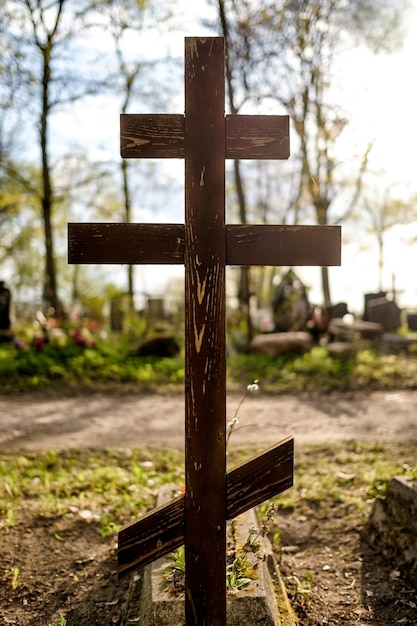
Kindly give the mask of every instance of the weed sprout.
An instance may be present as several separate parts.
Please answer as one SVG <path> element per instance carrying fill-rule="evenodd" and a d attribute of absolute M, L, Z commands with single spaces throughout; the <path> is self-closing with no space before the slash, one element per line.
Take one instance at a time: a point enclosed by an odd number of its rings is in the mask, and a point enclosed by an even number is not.
<path fill-rule="evenodd" d="M 234 415 L 231 421 L 227 424 L 227 428 L 226 447 L 227 447 L 232 433 L 235 428 L 239 423 L 238 413 L 243 403 L 248 396 L 259 391 L 259 380 L 257 379 L 252 383 L 247 385 L 246 391 L 242 397 L 237 407 Z"/>

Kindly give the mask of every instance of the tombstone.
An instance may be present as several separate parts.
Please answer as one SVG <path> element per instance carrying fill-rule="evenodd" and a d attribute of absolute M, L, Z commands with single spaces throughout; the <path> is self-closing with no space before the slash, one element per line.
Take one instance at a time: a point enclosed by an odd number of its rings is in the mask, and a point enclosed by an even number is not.
<path fill-rule="evenodd" d="M 307 295 L 307 289 L 291 268 L 283 277 L 275 292 L 272 303 L 274 316 L 275 332 L 300 331 L 305 329 L 312 312 L 312 307 L 309 302 Z"/>
<path fill-rule="evenodd" d="M 121 150 L 123 158 L 185 158 L 185 224 L 69 224 L 69 261 L 73 263 L 158 264 L 185 264 L 185 494 L 151 513 L 119 533 L 118 573 L 123 576 L 154 561 L 184 543 L 186 565 L 185 618 L 187 626 L 226 625 L 226 522 L 289 487 L 293 479 L 293 439 L 289 438 L 227 473 L 226 463 L 226 265 L 340 265 L 340 226 L 225 225 L 225 159 L 284 159 L 289 157 L 289 116 L 225 115 L 225 50 L 223 38 L 185 38 L 185 115 L 131 114 L 121 116 Z"/>
<path fill-rule="evenodd" d="M 412 313 L 414 314 L 408 314 L 407 317 L 407 322 L 408 330 L 412 332 L 417 332 L 417 313 Z"/>
<path fill-rule="evenodd" d="M 377 323 L 381 324 L 384 332 L 392 332 L 398 330 L 401 326 L 401 310 L 394 301 L 388 301 L 384 295 L 383 297 L 371 299 L 367 305 L 367 317 L 369 322 Z"/>
<path fill-rule="evenodd" d="M 417 486 L 412 477 L 402 476 L 397 476 L 389 481 L 385 496 L 376 499 L 368 521 L 363 531 L 364 538 L 375 548 L 380 551 L 387 560 L 391 561 L 394 567 L 398 568 L 417 590 Z"/>
<path fill-rule="evenodd" d="M 327 307 L 326 311 L 328 319 L 329 320 L 337 318 L 341 319 L 346 315 L 349 313 L 347 303 L 343 302 L 342 302 L 334 304 L 328 307 Z"/>
<path fill-rule="evenodd" d="M 152 324 L 156 322 L 165 320 L 166 318 L 164 303 L 164 299 L 155 297 L 148 297 L 147 303 L 146 314 L 146 318 L 149 324 Z"/>
<path fill-rule="evenodd" d="M 12 337 L 11 332 L 11 321 L 10 317 L 11 311 L 11 295 L 10 291 L 6 286 L 4 281 L 0 281 L 0 342 L 10 341 Z"/>
<path fill-rule="evenodd" d="M 110 305 L 110 327 L 111 331 L 118 332 L 123 331 L 123 326 L 125 314 L 123 308 L 121 304 L 121 298 L 118 296 L 111 298 Z"/>
<path fill-rule="evenodd" d="M 133 346 L 129 352 L 129 356 L 148 357 L 148 356 L 163 357 L 175 357 L 180 353 L 181 347 L 177 338 L 171 331 L 160 331 L 152 334 L 139 341 L 137 345 Z"/>
<path fill-rule="evenodd" d="M 362 318 L 365 321 L 371 321 L 369 317 L 369 313 L 370 303 L 374 300 L 379 300 L 382 298 L 386 298 L 386 292 L 378 292 L 376 293 L 368 293 L 364 295 L 364 312 Z"/>

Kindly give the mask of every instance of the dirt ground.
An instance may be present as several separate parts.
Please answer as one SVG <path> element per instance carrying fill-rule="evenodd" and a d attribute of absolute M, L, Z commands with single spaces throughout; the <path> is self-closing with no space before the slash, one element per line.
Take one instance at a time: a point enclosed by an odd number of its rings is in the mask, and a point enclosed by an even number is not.
<path fill-rule="evenodd" d="M 34 450 L 113 446 L 120 447 L 137 447 L 151 444 L 166 445 L 182 449 L 184 445 L 184 398 L 182 394 L 101 393 L 61 395 L 56 392 L 38 393 L 13 396 L 0 396 L 0 447 L 29 449 Z M 346 393 L 285 395 L 249 395 L 238 410 L 239 425 L 233 432 L 233 441 L 236 445 L 247 444 L 273 444 L 288 435 L 294 435 L 296 445 L 354 439 L 365 441 L 391 441 L 417 439 L 417 391 L 376 392 L 368 393 L 362 391 Z M 231 394 L 228 398 L 228 419 L 232 419 L 243 395 Z"/>
<path fill-rule="evenodd" d="M 25 581 L 14 591 L 0 583 L 0 624 L 24 626 L 63 626 L 59 615 L 66 615 L 66 626 L 122 625 L 129 580 L 116 581 L 116 537 L 100 540 L 92 519 L 90 524 L 73 514 L 54 519 L 39 518 L 22 532 L 20 527 L 11 527 L 7 539 L 0 547 L 0 582 L 3 571 L 16 567 L 26 573 Z M 409 587 L 392 564 L 386 562 L 362 540 L 357 519 L 327 519 L 318 513 L 307 518 L 283 511 L 279 519 L 283 549 L 280 555 L 282 572 L 291 589 L 296 579 L 302 585 L 308 571 L 313 574 L 311 589 L 304 596 L 302 587 L 297 592 L 297 609 L 301 626 L 330 625 L 416 626 L 417 622 L 417 592 Z M 166 445 L 183 448 L 184 401 L 182 395 L 153 395 L 128 392 L 107 394 L 101 393 L 68 395 L 35 393 L 16 396 L 0 396 L 0 448 L 11 450 L 30 450 L 116 447 L 127 448 L 151 445 Z M 307 444 L 341 442 L 351 440 L 381 442 L 417 441 L 417 391 L 386 392 L 288 396 L 253 396 L 247 398 L 239 410 L 239 426 L 233 434 L 234 444 L 272 444 L 291 434 L 295 436 L 296 452 Z M 228 418 L 233 417 L 242 396 L 232 395 L 228 401 Z"/>

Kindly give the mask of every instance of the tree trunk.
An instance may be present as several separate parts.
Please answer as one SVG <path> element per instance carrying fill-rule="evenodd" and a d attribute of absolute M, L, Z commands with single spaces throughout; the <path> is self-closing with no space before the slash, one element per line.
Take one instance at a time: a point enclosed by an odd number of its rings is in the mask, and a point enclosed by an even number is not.
<path fill-rule="evenodd" d="M 131 201 L 129 185 L 128 164 L 126 160 L 122 158 L 121 167 L 123 183 L 125 222 L 130 224 L 131 220 Z M 134 268 L 132 265 L 128 265 L 127 270 L 128 294 L 128 305 L 131 313 L 134 311 Z"/>
<path fill-rule="evenodd" d="M 53 238 L 52 214 L 53 204 L 53 197 L 48 150 L 48 125 L 49 103 L 50 63 L 50 46 L 46 45 L 43 54 L 42 101 L 42 107 L 39 132 L 40 133 L 42 168 L 42 197 L 41 201 L 44 230 L 45 256 L 45 268 L 43 297 L 45 305 L 50 315 L 60 317 L 62 314 L 58 297 L 57 290 L 56 268 L 55 264 Z"/>
<path fill-rule="evenodd" d="M 383 234 L 378 237 L 378 288 L 379 292 L 383 292 L 383 278 L 384 256 L 384 247 Z"/>
<path fill-rule="evenodd" d="M 238 299 L 247 327 L 247 344 L 249 345 L 254 333 L 250 309 L 250 299 L 251 295 L 250 282 L 250 268 L 246 266 L 240 267 L 240 276 L 238 292 Z M 232 114 L 237 114 L 237 109 L 235 103 L 232 75 L 232 71 L 230 65 L 228 52 L 229 44 L 229 32 L 223 0 L 218 0 L 219 17 L 226 48 L 226 57 L 225 66 L 229 105 Z M 239 209 L 239 216 L 242 224 L 247 223 L 246 214 L 246 203 L 241 174 L 240 169 L 240 161 L 234 160 L 234 176 Z"/>
<path fill-rule="evenodd" d="M 311 194 L 313 198 L 316 213 L 317 223 L 321 226 L 326 226 L 328 223 L 328 210 L 330 203 L 326 198 L 320 196 L 314 186 L 314 181 L 309 181 Z M 323 300 L 323 307 L 326 309 L 332 305 L 330 290 L 329 269 L 326 265 L 320 268 L 321 269 Z"/>
<path fill-rule="evenodd" d="M 321 268 L 322 281 L 323 301 L 323 305 L 325 309 L 328 309 L 332 304 L 330 292 L 330 284 L 329 279 L 328 268 L 329 267 L 325 266 Z"/>
<path fill-rule="evenodd" d="M 250 269 L 247 265 L 240 268 L 240 276 L 238 294 L 238 298 L 245 321 L 247 329 L 247 340 L 248 346 L 253 337 L 254 332 L 251 315 L 250 306 L 251 291 L 250 282 Z M 238 200 L 240 221 L 243 225 L 247 222 L 246 215 L 246 205 L 240 169 L 240 162 L 235 159 L 234 164 L 235 183 Z"/>

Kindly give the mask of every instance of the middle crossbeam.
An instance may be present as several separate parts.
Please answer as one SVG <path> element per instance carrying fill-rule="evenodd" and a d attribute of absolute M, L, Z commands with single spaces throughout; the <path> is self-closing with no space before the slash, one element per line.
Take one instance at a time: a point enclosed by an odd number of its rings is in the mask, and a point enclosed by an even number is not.
<path fill-rule="evenodd" d="M 185 226 L 181 224 L 78 223 L 70 223 L 69 228 L 69 262 L 80 264 L 184 264 Z M 225 225 L 226 247 L 226 264 L 231 265 L 308 266 L 313 265 L 329 266 L 340 265 L 341 257 L 341 226 L 296 226 L 274 225 Z"/>

